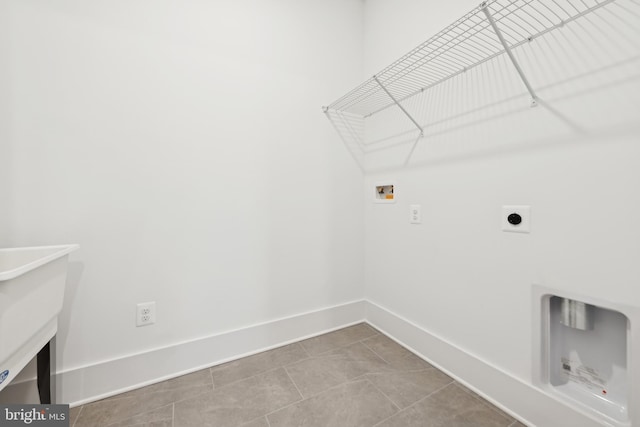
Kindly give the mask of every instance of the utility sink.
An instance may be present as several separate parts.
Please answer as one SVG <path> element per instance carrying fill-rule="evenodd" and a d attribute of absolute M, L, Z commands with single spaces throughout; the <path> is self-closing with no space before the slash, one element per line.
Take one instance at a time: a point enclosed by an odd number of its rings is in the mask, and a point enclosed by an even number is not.
<path fill-rule="evenodd" d="M 68 254 L 77 249 L 78 245 L 53 246 L 0 249 L 0 391 L 4 388 L 45 345 L 54 337 L 57 331 L 57 319 L 62 307 L 66 281 Z"/>

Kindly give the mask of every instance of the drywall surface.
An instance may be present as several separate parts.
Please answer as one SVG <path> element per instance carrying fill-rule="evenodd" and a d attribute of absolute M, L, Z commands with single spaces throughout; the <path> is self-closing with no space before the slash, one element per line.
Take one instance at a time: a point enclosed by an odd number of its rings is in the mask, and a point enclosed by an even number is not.
<path fill-rule="evenodd" d="M 640 307 L 640 263 L 640 223 L 631 218 L 640 208 L 640 115 L 640 45 L 638 17 L 613 4 L 611 11 L 597 13 L 578 25 L 573 23 L 521 47 L 515 54 L 541 99 L 537 107 L 529 108 L 530 98 L 506 56 L 500 56 L 404 103 L 426 130 L 407 166 L 402 166 L 411 145 L 400 143 L 367 155 L 366 202 L 366 298 L 519 380 L 532 384 L 532 283 Z M 365 15 L 365 74 L 371 75 L 476 6 L 476 2 L 435 2 L 367 0 Z M 501 230 L 502 205 L 531 205 L 531 234 L 508 233 Z M 373 204 L 373 186 L 389 181 L 395 184 L 396 204 Z M 409 224 L 409 205 L 422 205 L 422 224 Z M 377 130 L 394 129 L 393 124 L 413 131 L 411 122 L 398 115 L 403 122 L 378 124 Z M 437 361 L 455 374 L 457 367 Z"/>
<path fill-rule="evenodd" d="M 8 67 L 8 47 L 5 43 L 0 43 L 0 242 L 8 238 L 9 230 L 8 218 L 9 216 L 8 207 L 11 202 L 11 189 L 10 185 L 11 175 L 10 165 L 11 147 L 9 139 L 10 135 L 10 111 L 7 103 L 2 101 L 7 99 L 9 95 Z M 3 14 L 0 18 L 0 39 L 5 40 L 8 38 L 7 24 L 6 26 L 7 17 Z"/>
<path fill-rule="evenodd" d="M 10 134 L 2 126 L 2 163 L 7 146 L 10 153 L 12 202 L 8 207 L 8 229 L 0 233 L 0 247 L 76 243 L 81 247 L 71 258 L 67 293 L 58 336 L 59 370 L 69 370 L 359 299 L 363 292 L 363 255 L 362 174 L 320 112 L 328 93 L 340 93 L 360 81 L 362 73 L 362 4 L 359 0 L 299 1 L 295 0 L 161 1 L 61 1 L 11 0 L 0 3 L 1 41 L 0 87 L 10 95 L 0 97 L 0 112 L 10 111 Z M 135 328 L 136 303 L 156 300 L 156 325 Z"/>

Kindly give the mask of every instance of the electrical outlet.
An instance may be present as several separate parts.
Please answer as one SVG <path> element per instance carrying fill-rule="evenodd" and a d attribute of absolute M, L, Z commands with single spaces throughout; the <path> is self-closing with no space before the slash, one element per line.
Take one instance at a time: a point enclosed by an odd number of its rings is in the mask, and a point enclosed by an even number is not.
<path fill-rule="evenodd" d="M 137 303 L 137 311 L 136 326 L 138 327 L 147 325 L 154 324 L 156 319 L 156 307 L 155 302 Z"/>
<path fill-rule="evenodd" d="M 412 224 L 420 224 L 421 222 L 421 205 L 410 205 L 409 208 L 409 222 Z"/>
<path fill-rule="evenodd" d="M 507 232 L 530 233 L 531 225 L 531 208 L 527 205 L 511 205 L 502 207 L 502 230 Z"/>

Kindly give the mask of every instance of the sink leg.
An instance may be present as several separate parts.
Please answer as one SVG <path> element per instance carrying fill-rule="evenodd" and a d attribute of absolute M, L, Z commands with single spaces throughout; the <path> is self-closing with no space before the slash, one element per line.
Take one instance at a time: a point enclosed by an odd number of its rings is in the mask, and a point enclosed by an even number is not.
<path fill-rule="evenodd" d="M 55 368 L 55 342 L 56 338 L 55 336 L 37 353 L 37 384 L 41 404 L 48 404 L 55 403 L 55 375 L 52 375 L 51 365 Z"/>

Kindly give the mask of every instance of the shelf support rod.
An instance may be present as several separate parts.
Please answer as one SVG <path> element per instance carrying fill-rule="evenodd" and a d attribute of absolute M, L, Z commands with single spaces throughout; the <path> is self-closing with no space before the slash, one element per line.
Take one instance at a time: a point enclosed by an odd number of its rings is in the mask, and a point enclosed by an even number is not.
<path fill-rule="evenodd" d="M 506 52 L 520 77 L 522 81 L 526 87 L 532 98 L 531 106 L 533 107 L 537 105 L 537 100 L 538 98 L 515 57 L 513 54 L 511 49 L 508 45 L 489 10 L 487 1 L 486 1 L 481 4 L 482 9 L 500 42 L 503 46 Z"/>
<path fill-rule="evenodd" d="M 406 110 L 396 99 L 379 80 L 374 74 L 373 78 L 383 90 L 391 99 L 402 111 L 413 123 L 419 130 L 420 132 L 420 136 L 423 136 L 424 132 L 423 128 L 419 125 L 416 121 Z"/>
<path fill-rule="evenodd" d="M 415 140 L 410 151 L 407 156 L 405 160 L 404 165 L 406 167 L 408 165 L 411 158 L 419 141 L 423 136 L 423 135 L 422 131 Z"/>

